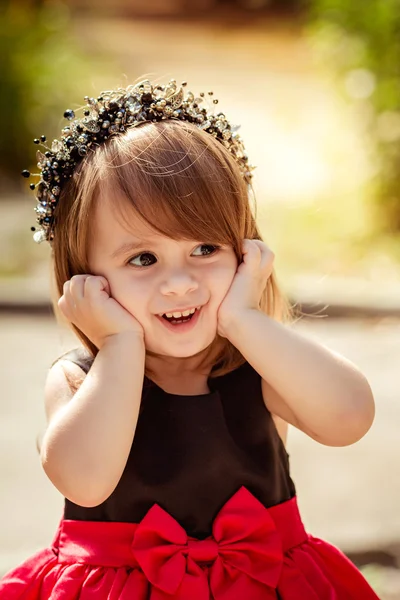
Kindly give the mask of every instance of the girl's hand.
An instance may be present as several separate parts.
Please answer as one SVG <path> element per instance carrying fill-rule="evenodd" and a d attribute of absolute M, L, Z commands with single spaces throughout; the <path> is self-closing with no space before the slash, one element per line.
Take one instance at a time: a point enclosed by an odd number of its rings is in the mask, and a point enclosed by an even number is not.
<path fill-rule="evenodd" d="M 124 308 L 112 297 L 108 281 L 104 277 L 84 274 L 74 276 L 64 284 L 63 293 L 58 302 L 58 306 L 65 317 L 78 328 L 100 349 L 106 339 L 110 336 L 130 331 L 144 339 L 144 332 L 140 322 Z"/>
<path fill-rule="evenodd" d="M 233 320 L 239 319 L 244 310 L 259 310 L 261 297 L 273 269 L 274 254 L 263 241 L 246 239 L 243 242 L 243 259 L 237 270 L 230 287 L 218 310 L 218 334 L 223 337 L 228 337 L 229 327 Z"/>

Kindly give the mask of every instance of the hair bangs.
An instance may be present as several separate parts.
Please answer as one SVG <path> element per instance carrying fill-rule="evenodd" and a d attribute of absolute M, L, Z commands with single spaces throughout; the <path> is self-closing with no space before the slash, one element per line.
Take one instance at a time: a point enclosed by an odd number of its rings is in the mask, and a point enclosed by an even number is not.
<path fill-rule="evenodd" d="M 126 135 L 113 138 L 98 156 L 102 194 L 110 195 L 116 199 L 116 207 L 127 224 L 131 208 L 147 224 L 157 232 L 175 239 L 191 239 L 232 245 L 237 251 L 237 241 L 246 235 L 245 227 L 248 201 L 246 185 L 237 166 L 226 150 L 210 135 L 189 124 L 169 121 L 148 124 L 129 130 Z"/>

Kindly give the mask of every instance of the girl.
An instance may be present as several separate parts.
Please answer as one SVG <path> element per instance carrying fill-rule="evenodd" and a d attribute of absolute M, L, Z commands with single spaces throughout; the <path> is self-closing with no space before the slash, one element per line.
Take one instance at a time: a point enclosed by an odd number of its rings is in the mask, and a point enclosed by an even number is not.
<path fill-rule="evenodd" d="M 174 81 L 160 87 L 147 81 L 88 99 L 81 119 L 68 109 L 64 116 L 71 121 L 44 154 L 38 153 L 40 180 L 37 186 L 37 240 L 51 242 L 59 309 L 74 328 L 84 346 L 57 359 L 49 373 L 44 394 L 48 425 L 40 448 L 44 471 L 65 498 L 65 511 L 52 544 L 10 572 L 0 583 L 0 598 L 6 600 L 318 600 L 372 600 L 378 598 L 356 568 L 338 549 L 306 533 L 299 514 L 285 444 L 288 422 L 324 445 L 339 446 L 355 443 L 370 429 L 374 415 L 374 402 L 368 383 L 355 367 L 342 358 L 304 338 L 282 323 L 288 312 L 273 275 L 273 254 L 261 240 L 249 203 L 250 168 L 241 140 L 223 113 L 214 114 L 201 93 L 197 99 Z"/>

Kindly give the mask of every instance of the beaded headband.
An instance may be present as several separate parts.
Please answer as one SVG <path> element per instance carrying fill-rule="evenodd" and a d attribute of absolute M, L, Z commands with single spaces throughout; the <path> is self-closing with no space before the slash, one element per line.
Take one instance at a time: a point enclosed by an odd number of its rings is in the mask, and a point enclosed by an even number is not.
<path fill-rule="evenodd" d="M 71 122 L 62 130 L 61 139 L 53 141 L 50 148 L 44 145 L 46 141 L 46 136 L 34 140 L 34 144 L 41 144 L 45 152 L 37 151 L 38 167 L 42 173 L 32 174 L 27 170 L 21 171 L 24 177 L 40 177 L 39 183 L 30 183 L 30 189 L 37 189 L 37 204 L 35 210 L 39 227 L 32 227 L 34 242 L 53 241 L 54 212 L 63 186 L 71 178 L 76 167 L 84 158 L 90 149 L 104 143 L 110 136 L 123 133 L 129 128 L 145 122 L 156 122 L 168 119 L 180 120 L 192 123 L 210 134 L 223 144 L 234 157 L 247 184 L 251 182 L 253 166 L 249 165 L 242 141 L 237 132 L 240 126 L 232 126 L 223 113 L 214 114 L 218 100 L 212 98 L 214 92 L 208 92 L 211 101 L 205 102 L 205 93 L 200 93 L 198 98 L 190 91 L 184 92 L 185 82 L 178 86 L 175 80 L 171 80 L 167 85 L 152 85 L 151 81 L 145 80 L 134 85 L 103 92 L 96 98 L 86 96 L 82 118 L 75 118 L 75 112 L 68 108 L 63 116 Z"/>

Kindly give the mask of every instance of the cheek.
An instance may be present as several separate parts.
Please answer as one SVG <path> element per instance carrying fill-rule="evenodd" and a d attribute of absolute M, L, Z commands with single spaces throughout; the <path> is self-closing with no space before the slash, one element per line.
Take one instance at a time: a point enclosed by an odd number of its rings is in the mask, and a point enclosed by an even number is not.
<path fill-rule="evenodd" d="M 222 301 L 229 289 L 235 276 L 237 268 L 237 263 L 236 258 L 226 264 L 222 265 L 217 268 L 213 274 L 214 288 L 215 293 L 216 297 L 219 301 Z"/>
<path fill-rule="evenodd" d="M 113 276 L 109 281 L 111 290 L 112 297 L 128 311 L 135 316 L 145 312 L 145 308 L 148 304 L 149 290 L 149 286 L 138 278 L 134 279 L 128 276 Z"/>

